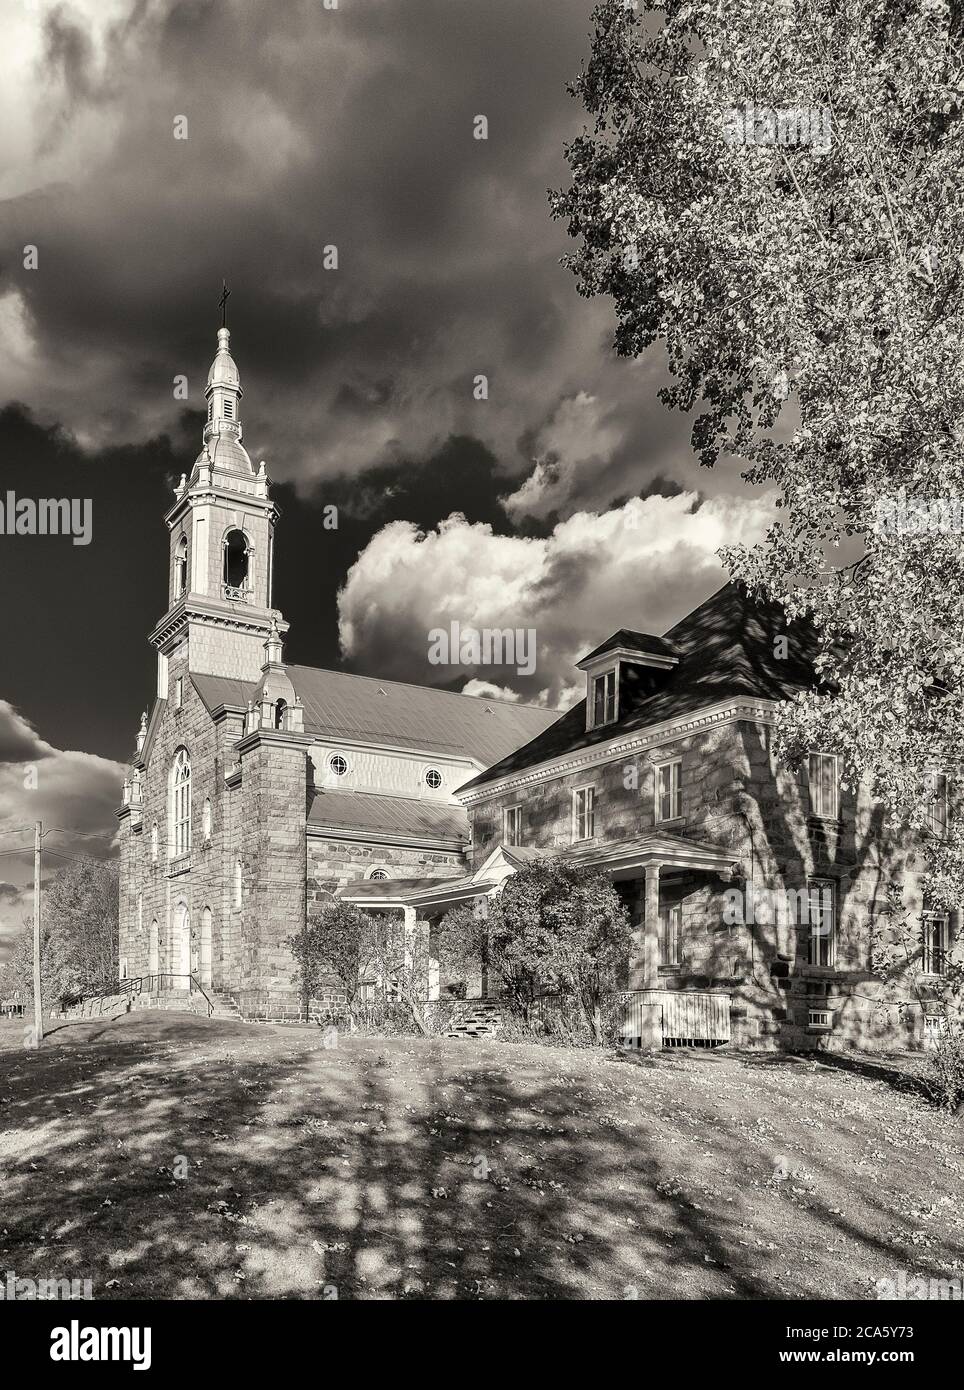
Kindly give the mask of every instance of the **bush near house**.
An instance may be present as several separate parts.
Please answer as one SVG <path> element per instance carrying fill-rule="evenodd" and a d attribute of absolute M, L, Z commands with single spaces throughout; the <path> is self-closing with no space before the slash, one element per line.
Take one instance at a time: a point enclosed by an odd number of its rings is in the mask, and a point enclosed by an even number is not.
<path fill-rule="evenodd" d="M 505 998 L 527 1032 L 535 1028 L 567 1036 L 584 1027 L 595 1044 L 605 1041 L 604 1000 L 615 988 L 630 949 L 630 922 L 617 891 L 603 874 L 558 860 L 544 860 L 525 865 L 506 882 L 500 894 L 489 901 L 488 914 L 483 918 L 463 909 L 449 914 L 443 922 L 443 952 L 455 959 L 470 957 L 500 978 Z M 551 1016 L 563 1026 L 547 1026 L 546 1006 L 541 1001 L 549 994 L 558 1001 Z"/>

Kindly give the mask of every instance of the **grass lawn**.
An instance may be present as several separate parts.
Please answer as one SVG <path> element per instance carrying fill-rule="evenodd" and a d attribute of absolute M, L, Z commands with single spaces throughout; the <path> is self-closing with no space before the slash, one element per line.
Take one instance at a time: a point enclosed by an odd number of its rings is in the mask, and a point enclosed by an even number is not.
<path fill-rule="evenodd" d="M 931 1110 L 907 1079 L 883 1063 L 684 1053 L 647 1060 L 491 1041 L 342 1039 L 337 1049 L 323 1049 L 319 1030 L 140 1013 L 112 1022 L 55 1022 L 39 1053 L 22 1049 L 22 1022 L 0 1022 L 0 1275 L 92 1279 L 95 1298 L 296 1297 L 383 1298 L 874 1298 L 874 1280 L 906 1272 L 947 1277 L 964 1267 L 964 1125 Z"/>

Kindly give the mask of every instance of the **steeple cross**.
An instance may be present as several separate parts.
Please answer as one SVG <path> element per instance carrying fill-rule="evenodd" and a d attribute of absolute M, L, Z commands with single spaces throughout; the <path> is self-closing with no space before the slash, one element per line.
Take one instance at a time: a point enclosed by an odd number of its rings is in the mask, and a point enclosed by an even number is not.
<path fill-rule="evenodd" d="M 222 320 L 222 327 L 226 327 L 226 304 L 231 292 L 226 288 L 226 283 L 222 280 L 222 291 L 218 303 L 221 310 Z"/>

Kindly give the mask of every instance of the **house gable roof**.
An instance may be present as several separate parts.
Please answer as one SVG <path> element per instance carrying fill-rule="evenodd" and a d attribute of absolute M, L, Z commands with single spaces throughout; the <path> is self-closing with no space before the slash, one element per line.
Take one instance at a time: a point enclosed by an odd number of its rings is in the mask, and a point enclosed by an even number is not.
<path fill-rule="evenodd" d="M 552 726 L 459 788 L 460 794 L 579 749 L 609 742 L 616 736 L 691 713 L 737 696 L 745 696 L 780 701 L 815 683 L 816 634 L 809 622 L 789 622 L 781 605 L 751 597 L 742 585 L 727 583 L 665 634 L 680 661 L 655 679 L 655 688 L 612 723 L 587 731 L 585 698 L 558 719 Z M 787 638 L 787 657 L 776 655 L 777 637 Z"/>

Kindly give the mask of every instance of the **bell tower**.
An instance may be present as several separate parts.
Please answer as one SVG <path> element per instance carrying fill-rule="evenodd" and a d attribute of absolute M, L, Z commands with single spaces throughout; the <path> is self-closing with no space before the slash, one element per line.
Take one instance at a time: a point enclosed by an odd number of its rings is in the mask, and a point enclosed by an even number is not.
<path fill-rule="evenodd" d="M 263 461 L 256 471 L 242 443 L 241 399 L 243 394 L 238 370 L 230 351 L 230 331 L 222 324 L 206 387 L 207 414 L 201 449 L 189 477 L 183 474 L 175 490 L 175 501 L 165 518 L 170 534 L 169 606 L 150 638 L 158 653 L 158 697 L 168 699 L 168 661 L 173 656 L 186 656 L 188 671 L 255 682 L 261 679 L 264 645 L 273 629 L 282 635 L 288 627 L 272 604 L 273 535 L 279 514 L 269 495 L 269 481 Z"/>

